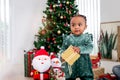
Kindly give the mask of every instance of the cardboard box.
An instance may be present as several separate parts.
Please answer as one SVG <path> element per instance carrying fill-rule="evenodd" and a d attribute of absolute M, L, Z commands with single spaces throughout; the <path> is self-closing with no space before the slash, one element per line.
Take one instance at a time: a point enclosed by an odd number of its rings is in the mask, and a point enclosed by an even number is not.
<path fill-rule="evenodd" d="M 94 68 L 93 71 L 94 75 L 94 79 L 100 78 L 99 77 L 99 76 L 104 74 L 104 70 L 105 71 L 103 67 L 97 67 L 99 68 Z"/>

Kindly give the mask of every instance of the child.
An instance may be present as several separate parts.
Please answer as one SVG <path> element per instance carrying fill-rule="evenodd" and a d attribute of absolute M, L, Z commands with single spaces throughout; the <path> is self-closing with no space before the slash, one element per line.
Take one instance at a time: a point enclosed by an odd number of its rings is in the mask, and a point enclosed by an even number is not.
<path fill-rule="evenodd" d="M 92 35 L 87 33 L 83 34 L 84 30 L 87 28 L 86 17 L 83 15 L 76 15 L 72 17 L 70 23 L 71 34 L 65 37 L 64 41 L 63 39 L 63 44 L 61 48 L 60 53 L 61 53 L 65 50 L 71 45 L 75 47 L 73 47 L 74 51 L 76 51 L 79 55 L 80 53 L 80 59 L 79 57 L 77 61 L 75 61 L 75 63 L 71 66 L 70 66 L 65 62 L 63 65 L 65 66 L 64 70 L 66 78 L 66 80 L 75 80 L 76 78 L 80 78 L 82 80 L 93 80 L 93 74 L 92 69 L 91 62 L 89 54 L 92 52 L 93 46 L 92 41 L 93 43 Z M 71 70 L 68 69 L 72 68 L 71 69 Z"/>

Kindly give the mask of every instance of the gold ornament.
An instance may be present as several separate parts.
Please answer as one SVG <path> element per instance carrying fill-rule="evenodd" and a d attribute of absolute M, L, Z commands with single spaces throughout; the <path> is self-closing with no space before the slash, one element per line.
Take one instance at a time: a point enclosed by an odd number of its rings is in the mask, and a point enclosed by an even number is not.
<path fill-rule="evenodd" d="M 59 34 L 61 34 L 61 31 L 59 30 L 56 32 Z"/>
<path fill-rule="evenodd" d="M 54 26 L 56 23 L 57 22 L 53 22 Z"/>
<path fill-rule="evenodd" d="M 63 19 L 63 16 L 60 16 L 61 19 Z"/>
<path fill-rule="evenodd" d="M 58 42 L 54 41 L 54 45 L 55 44 Z"/>
<path fill-rule="evenodd" d="M 55 6 L 57 5 L 53 5 L 53 8 L 57 7 Z"/>
<path fill-rule="evenodd" d="M 69 1 L 67 1 L 66 4 L 69 4 Z"/>
<path fill-rule="evenodd" d="M 48 32 L 44 29 L 40 31 L 39 34 L 44 35 Z"/>

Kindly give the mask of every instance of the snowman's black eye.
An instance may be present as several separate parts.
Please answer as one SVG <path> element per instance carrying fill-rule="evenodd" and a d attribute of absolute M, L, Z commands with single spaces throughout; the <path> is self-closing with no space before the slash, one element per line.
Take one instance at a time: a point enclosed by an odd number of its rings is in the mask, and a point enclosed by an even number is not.
<path fill-rule="evenodd" d="M 57 72 L 57 70 L 54 71 Z"/>

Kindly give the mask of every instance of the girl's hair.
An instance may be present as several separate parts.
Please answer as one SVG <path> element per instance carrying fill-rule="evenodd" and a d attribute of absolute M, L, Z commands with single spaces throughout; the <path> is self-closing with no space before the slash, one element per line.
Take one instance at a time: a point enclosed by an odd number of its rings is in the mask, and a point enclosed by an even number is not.
<path fill-rule="evenodd" d="M 77 14 L 74 15 L 70 18 L 72 19 L 74 17 L 81 17 L 85 19 L 85 22 L 87 22 L 87 19 L 85 15 Z"/>

